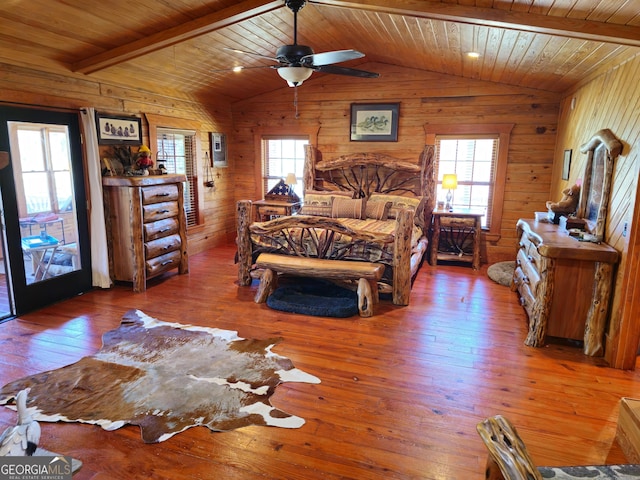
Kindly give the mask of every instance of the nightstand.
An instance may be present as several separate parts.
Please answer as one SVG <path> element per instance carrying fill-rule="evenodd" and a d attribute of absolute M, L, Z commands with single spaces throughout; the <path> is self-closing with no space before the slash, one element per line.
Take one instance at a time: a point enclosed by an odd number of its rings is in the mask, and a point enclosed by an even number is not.
<path fill-rule="evenodd" d="M 480 248 L 481 218 L 484 214 L 461 210 L 450 211 L 442 210 L 433 210 L 433 232 L 431 248 L 431 264 L 435 266 L 439 260 L 444 261 L 463 262 L 470 263 L 476 271 L 480 266 Z"/>
<path fill-rule="evenodd" d="M 301 201 L 269 200 L 264 199 L 262 200 L 254 201 L 253 205 L 255 209 L 256 220 L 261 222 L 269 220 L 273 217 L 278 216 L 284 216 L 291 215 L 297 212 L 301 205 Z"/>

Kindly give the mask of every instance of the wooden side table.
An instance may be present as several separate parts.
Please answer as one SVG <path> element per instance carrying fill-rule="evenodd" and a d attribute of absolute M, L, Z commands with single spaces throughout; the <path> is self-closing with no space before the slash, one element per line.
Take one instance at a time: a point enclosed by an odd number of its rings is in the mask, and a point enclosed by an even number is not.
<path fill-rule="evenodd" d="M 431 264 L 435 266 L 439 260 L 471 263 L 473 270 L 480 269 L 480 248 L 481 218 L 484 214 L 461 210 L 452 211 L 440 210 L 433 210 L 433 233 L 431 249 Z"/>
<path fill-rule="evenodd" d="M 297 212 L 301 205 L 301 201 L 269 200 L 264 199 L 262 200 L 254 201 L 253 205 L 255 209 L 256 220 L 262 222 L 270 219 L 274 216 L 287 216 Z"/>

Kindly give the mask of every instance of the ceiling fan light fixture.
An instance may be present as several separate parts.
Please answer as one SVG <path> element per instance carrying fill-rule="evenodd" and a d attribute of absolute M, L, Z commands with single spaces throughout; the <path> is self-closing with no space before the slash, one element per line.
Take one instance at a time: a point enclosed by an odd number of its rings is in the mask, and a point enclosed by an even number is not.
<path fill-rule="evenodd" d="M 280 67 L 276 69 L 281 78 L 287 81 L 288 85 L 292 87 L 299 86 L 306 80 L 310 77 L 313 72 L 313 69 L 306 67 L 292 66 L 287 67 Z"/>

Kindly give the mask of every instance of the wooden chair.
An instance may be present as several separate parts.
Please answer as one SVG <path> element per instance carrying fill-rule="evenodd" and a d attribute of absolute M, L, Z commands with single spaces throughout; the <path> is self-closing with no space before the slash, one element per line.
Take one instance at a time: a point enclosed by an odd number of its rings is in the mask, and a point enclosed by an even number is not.
<path fill-rule="evenodd" d="M 552 478 L 556 480 L 565 480 L 590 478 L 590 480 L 623 479 L 640 479 L 640 465 L 628 464 L 622 465 L 582 466 L 560 467 L 536 467 L 528 453 L 525 445 L 514 427 L 505 417 L 498 415 L 484 420 L 477 425 L 477 430 L 489 452 L 485 476 L 486 480 L 542 480 L 546 478 Z"/>

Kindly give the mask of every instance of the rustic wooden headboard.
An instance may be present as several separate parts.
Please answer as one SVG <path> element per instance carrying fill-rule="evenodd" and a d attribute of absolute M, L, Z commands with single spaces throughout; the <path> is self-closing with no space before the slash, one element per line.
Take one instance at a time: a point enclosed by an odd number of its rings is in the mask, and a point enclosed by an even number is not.
<path fill-rule="evenodd" d="M 388 155 L 376 153 L 359 153 L 346 155 L 328 160 L 322 160 L 320 152 L 313 146 L 305 145 L 304 190 L 339 190 L 355 192 L 357 198 L 367 198 L 373 193 L 390 194 L 425 198 L 425 208 L 431 211 L 435 206 L 436 186 L 434 172 L 434 146 L 427 145 L 419 157 L 419 163 L 411 163 Z"/>

